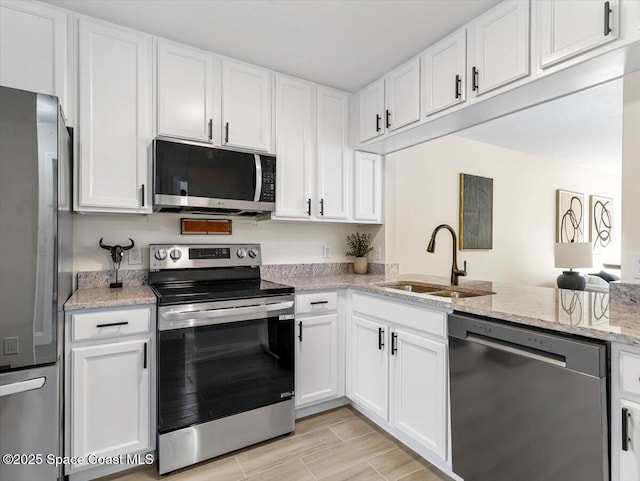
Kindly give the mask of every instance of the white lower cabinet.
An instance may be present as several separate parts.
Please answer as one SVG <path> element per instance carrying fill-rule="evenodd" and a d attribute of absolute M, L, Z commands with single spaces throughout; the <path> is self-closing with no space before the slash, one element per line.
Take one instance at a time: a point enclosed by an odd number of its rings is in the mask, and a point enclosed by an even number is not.
<path fill-rule="evenodd" d="M 72 311 L 66 313 L 65 326 L 65 457 L 83 458 L 82 462 L 66 465 L 65 472 L 73 480 L 92 479 L 132 467 L 127 462 L 127 455 L 152 453 L 155 449 L 155 342 L 153 334 L 155 330 L 155 307 L 136 307 Z M 122 463 L 117 465 L 92 462 L 92 457 L 124 456 Z M 80 325 L 85 336 L 74 336 Z"/>
<path fill-rule="evenodd" d="M 348 324 L 347 395 L 356 406 L 372 417 L 375 421 L 416 451 L 443 465 L 448 460 L 448 422 L 446 316 L 445 312 L 394 301 L 377 296 L 352 293 L 350 320 Z"/>

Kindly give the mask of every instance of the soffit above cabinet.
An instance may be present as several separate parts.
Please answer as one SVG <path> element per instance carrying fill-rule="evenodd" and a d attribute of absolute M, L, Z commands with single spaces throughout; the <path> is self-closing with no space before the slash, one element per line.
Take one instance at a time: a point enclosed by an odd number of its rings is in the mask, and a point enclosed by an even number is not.
<path fill-rule="evenodd" d="M 426 1 L 392 0 L 309 1 L 301 2 L 278 0 L 249 0 L 241 2 L 226 0 L 204 2 L 191 0 L 154 2 L 142 0 L 44 0 L 49 3 L 94 17 L 262 66 L 283 73 L 353 92 L 383 75 L 497 4 L 500 0 L 432 0 Z"/>

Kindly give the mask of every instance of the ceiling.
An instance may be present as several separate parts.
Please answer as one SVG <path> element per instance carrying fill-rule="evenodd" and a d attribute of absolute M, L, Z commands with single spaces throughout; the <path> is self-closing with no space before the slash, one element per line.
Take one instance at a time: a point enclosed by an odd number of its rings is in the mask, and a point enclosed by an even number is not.
<path fill-rule="evenodd" d="M 553 157 L 586 168 L 604 173 L 621 176 L 622 158 L 623 80 L 619 79 L 590 89 L 508 115 L 467 129 L 456 134 L 463 137 L 535 155 Z"/>
<path fill-rule="evenodd" d="M 373 81 L 495 5 L 499 0 L 163 0 L 44 0 L 48 3 L 176 41 L 242 60 L 287 74 L 353 92 Z"/>

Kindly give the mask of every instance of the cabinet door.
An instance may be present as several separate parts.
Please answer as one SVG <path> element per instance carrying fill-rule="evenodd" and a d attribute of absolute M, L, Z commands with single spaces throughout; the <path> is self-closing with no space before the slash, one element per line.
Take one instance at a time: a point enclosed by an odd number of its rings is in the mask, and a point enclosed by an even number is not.
<path fill-rule="evenodd" d="M 296 341 L 296 408 L 312 403 L 333 398 L 338 395 L 338 317 L 337 313 L 304 318 L 298 318 L 298 331 Z"/>
<path fill-rule="evenodd" d="M 354 209 L 353 220 L 356 221 L 372 223 L 382 223 L 382 156 L 375 154 L 357 151 L 354 156 Z"/>
<path fill-rule="evenodd" d="M 539 11 L 539 28 L 541 47 L 540 67 L 545 68 L 609 42 L 619 37 L 619 0 L 600 1 L 568 0 L 543 0 L 538 3 Z"/>
<path fill-rule="evenodd" d="M 360 91 L 359 95 L 360 113 L 359 125 L 360 127 L 360 143 L 384 134 L 385 130 L 384 125 L 384 79 L 380 79 L 369 86 Z"/>
<path fill-rule="evenodd" d="M 158 135 L 162 135 L 208 142 L 213 142 L 213 88 L 214 62 L 213 55 L 199 50 L 159 40 L 157 55 L 157 95 Z"/>
<path fill-rule="evenodd" d="M 222 143 L 225 145 L 263 151 L 271 151 L 271 127 L 272 119 L 271 72 L 257 67 L 224 59 L 222 65 Z"/>
<path fill-rule="evenodd" d="M 628 437 L 628 444 L 627 451 L 620 449 L 620 472 L 619 481 L 628 481 L 640 479 L 640 404 L 622 399 L 621 402 L 621 407 L 627 415 L 626 421 Z M 613 422 L 626 422 L 621 416 L 614 416 Z"/>
<path fill-rule="evenodd" d="M 458 104 L 464 102 L 466 98 L 466 84 L 465 80 L 466 62 L 466 30 L 464 29 L 441 41 L 426 51 L 423 56 L 423 85 L 424 113 L 428 115 Z"/>
<path fill-rule="evenodd" d="M 283 217 L 309 219 L 311 215 L 310 207 L 312 198 L 311 189 L 313 174 L 315 149 L 313 126 L 313 101 L 314 87 L 310 83 L 282 76 L 276 76 L 276 143 L 277 147 L 276 204 L 276 217 Z"/>
<path fill-rule="evenodd" d="M 416 121 L 420 119 L 420 58 L 415 58 L 388 74 L 385 78 L 385 100 L 386 104 L 385 121 L 385 126 L 391 131 L 399 128 Z"/>
<path fill-rule="evenodd" d="M 316 216 L 321 219 L 334 220 L 347 219 L 349 215 L 350 204 L 349 199 L 351 194 L 350 183 L 350 176 L 351 158 L 347 144 L 348 114 L 348 94 L 337 90 L 318 86 L 317 91 L 317 183 Z"/>
<path fill-rule="evenodd" d="M 113 456 L 140 451 L 151 448 L 150 419 L 150 371 L 147 358 L 148 340 L 132 341 L 73 348 L 71 352 L 71 456 L 86 456 L 93 454 L 100 456 Z"/>
<path fill-rule="evenodd" d="M 479 95 L 529 75 L 529 2 L 520 0 L 507 0 L 474 21 L 472 25 L 475 32 L 473 39 L 473 49 L 475 54 L 470 73 L 472 90 Z"/>
<path fill-rule="evenodd" d="M 68 76 L 67 33 L 67 13 L 37 2 L 5 1 L 0 4 L 0 85 L 25 90 L 58 96 L 68 121 L 72 119 L 73 110 L 71 104 L 71 80 Z"/>
<path fill-rule="evenodd" d="M 349 398 L 386 420 L 388 419 L 388 349 L 389 329 L 387 325 L 355 315 L 352 315 L 351 378 Z"/>
<path fill-rule="evenodd" d="M 78 154 L 79 186 L 78 210 L 90 210 L 120 212 L 151 212 L 147 162 L 148 148 L 152 140 L 151 111 L 151 37 L 81 18 L 79 22 L 79 150 Z"/>
<path fill-rule="evenodd" d="M 394 330 L 396 351 L 391 354 L 391 393 L 390 420 L 393 426 L 445 460 L 446 453 L 446 352 L 446 345 L 399 329 Z"/>

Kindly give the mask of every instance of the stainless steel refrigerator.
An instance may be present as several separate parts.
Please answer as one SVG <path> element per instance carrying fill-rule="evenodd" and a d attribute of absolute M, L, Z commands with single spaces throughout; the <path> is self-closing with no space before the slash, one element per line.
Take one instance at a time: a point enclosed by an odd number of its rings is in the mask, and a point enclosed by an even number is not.
<path fill-rule="evenodd" d="M 61 468 L 49 463 L 48 455 L 60 456 L 62 452 L 62 362 L 63 305 L 72 291 L 72 240 L 70 158 L 71 139 L 64 123 L 56 97 L 13 89 L 0 86 L 0 455 L 0 480 L 54 480 L 60 477 Z M 23 456 L 5 459 L 6 454 Z"/>

